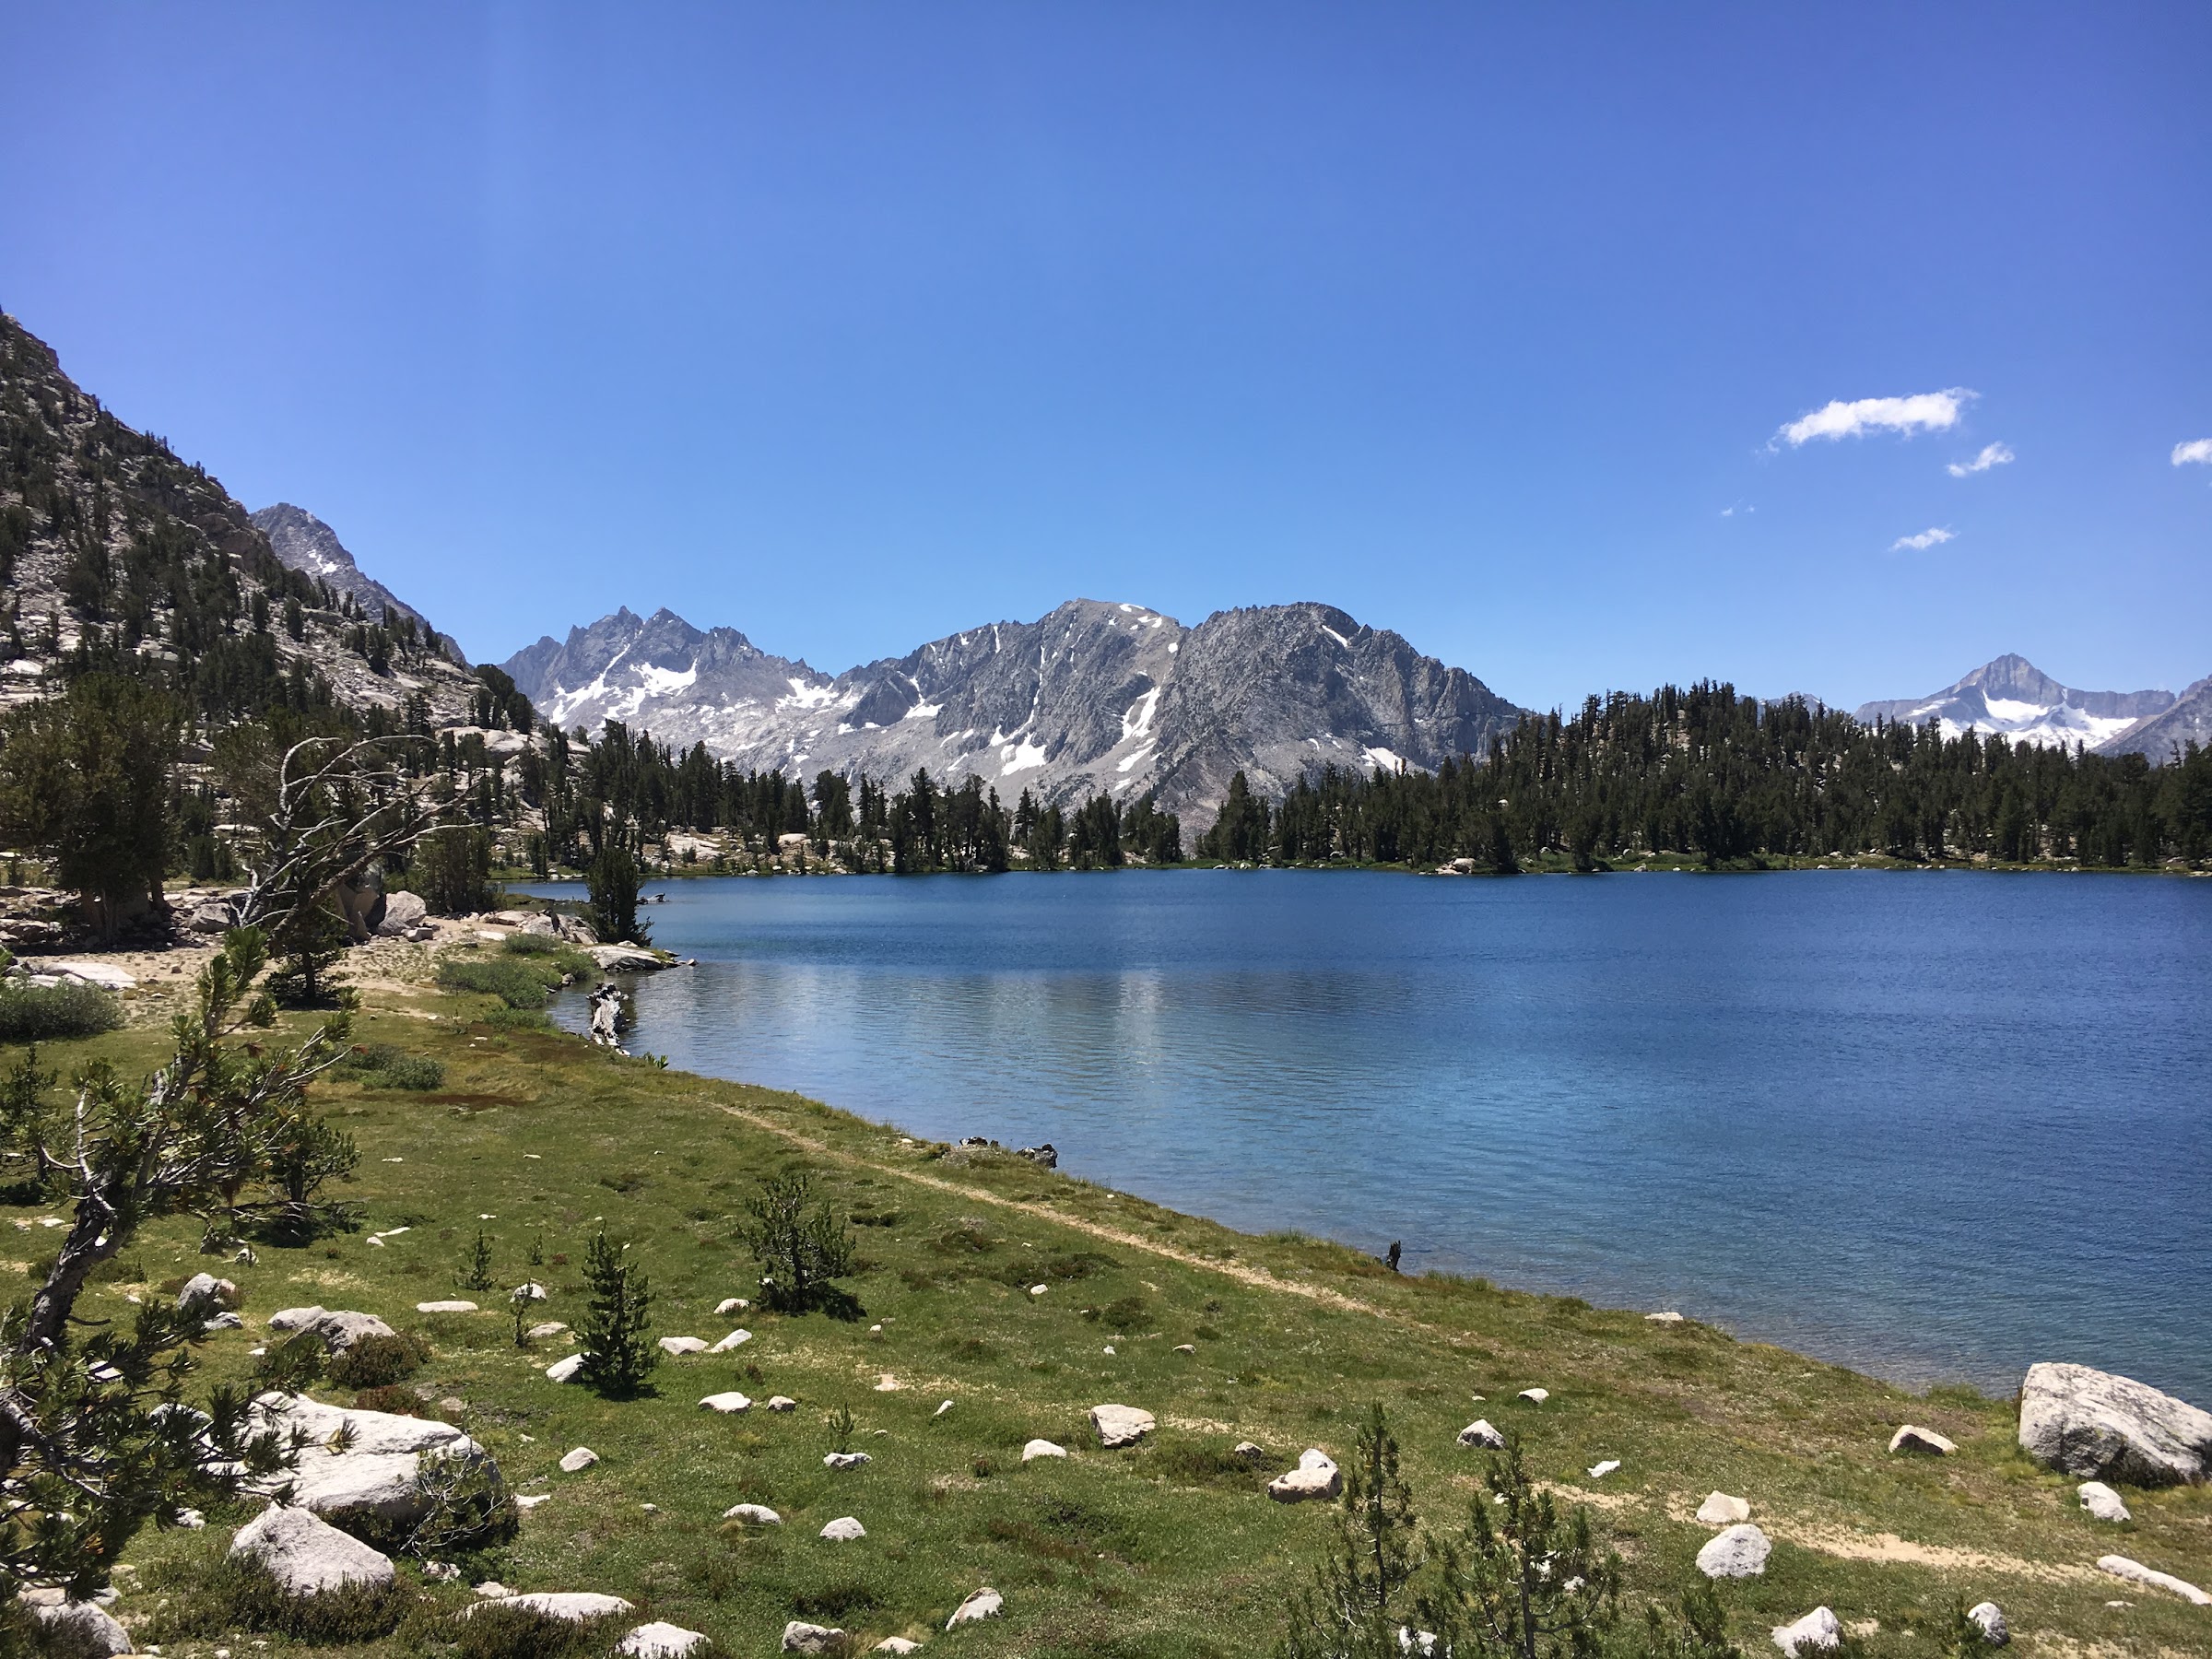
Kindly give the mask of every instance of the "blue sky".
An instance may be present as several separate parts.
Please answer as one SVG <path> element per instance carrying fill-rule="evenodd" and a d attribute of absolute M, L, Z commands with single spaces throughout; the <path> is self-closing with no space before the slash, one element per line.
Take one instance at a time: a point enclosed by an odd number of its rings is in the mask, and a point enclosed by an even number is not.
<path fill-rule="evenodd" d="M 2179 686 L 2212 671 L 2212 463 L 2174 460 L 2212 434 L 2212 7 L 1008 5 L 574 7 L 8 5 L 0 299 L 125 420 L 164 434 L 253 506 L 288 499 L 326 517 L 366 565 L 488 660 L 614 608 L 667 606 L 830 670 L 1080 594 L 1200 616 L 1234 604 L 1326 599 L 1536 706 L 1702 675 L 1847 702 L 1924 691 L 2008 649 L 2076 686 Z"/>

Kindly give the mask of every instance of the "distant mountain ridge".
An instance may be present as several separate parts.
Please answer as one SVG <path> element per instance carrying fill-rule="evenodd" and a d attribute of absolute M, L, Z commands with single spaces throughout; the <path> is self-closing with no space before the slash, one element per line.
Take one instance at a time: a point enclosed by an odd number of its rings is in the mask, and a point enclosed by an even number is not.
<path fill-rule="evenodd" d="M 769 654 L 729 628 L 700 630 L 665 608 L 645 618 L 624 608 L 557 641 L 547 636 L 502 665 L 544 715 L 570 728 L 618 718 L 745 766 L 900 780 L 921 766 L 953 784 L 975 775 L 1010 799 L 1025 787 L 1051 802 L 1106 792 L 1126 801 L 1147 792 L 1195 824 L 1210 820 L 1237 770 L 1258 790 L 1279 794 L 1313 764 L 1434 767 L 1460 753 L 1480 752 L 1524 714 L 1466 672 L 1421 654 L 1396 633 L 1367 627 L 1336 608 L 1311 602 L 1218 612 L 1193 629 L 1143 606 L 1074 599 L 1034 622 L 992 622 L 830 677 L 799 661 Z"/>
<path fill-rule="evenodd" d="M 1879 720 L 1919 725 L 1936 720 L 1946 735 L 1956 736 L 1969 730 L 2043 745 L 2081 746 L 2102 752 L 2130 752 L 2133 730 L 2171 710 L 2179 700 L 2171 690 L 2089 691 L 2063 686 L 2019 655 L 2008 653 L 1981 666 L 1948 687 L 1922 698 L 1871 701 L 1861 706 L 1853 716 L 1865 724 Z"/>
<path fill-rule="evenodd" d="M 283 564 L 325 582 L 335 593 L 352 596 L 371 621 L 382 622 L 394 612 L 429 627 L 429 619 L 380 582 L 364 572 L 330 526 L 310 512 L 284 501 L 252 512 L 250 521 L 266 535 L 272 550 Z M 453 656 L 460 661 L 459 649 L 448 642 Z"/>

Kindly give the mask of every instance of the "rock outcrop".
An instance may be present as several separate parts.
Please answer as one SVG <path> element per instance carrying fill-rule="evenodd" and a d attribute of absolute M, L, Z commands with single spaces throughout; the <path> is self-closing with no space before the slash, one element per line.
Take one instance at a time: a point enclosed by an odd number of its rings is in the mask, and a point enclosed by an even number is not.
<path fill-rule="evenodd" d="M 456 1464 L 499 1481 L 498 1466 L 480 1445 L 456 1427 L 432 1419 L 328 1406 L 302 1396 L 262 1395 L 271 1423 L 281 1435 L 299 1430 L 307 1442 L 293 1474 L 270 1477 L 265 1484 L 273 1492 L 290 1485 L 293 1504 L 342 1525 L 350 1517 L 369 1517 L 382 1523 L 410 1523 L 428 1515 L 435 1502 L 419 1483 L 426 1463 Z"/>
<path fill-rule="evenodd" d="M 2030 1456 L 2046 1467 L 2087 1478 L 2150 1487 L 2205 1481 L 2212 1468 L 2212 1414 L 2135 1380 L 2075 1364 L 2040 1363 L 2030 1367 L 2021 1391 L 2018 1442 Z"/>
<path fill-rule="evenodd" d="M 1154 1415 L 1142 1409 L 1116 1404 L 1102 1404 L 1090 1408 L 1088 1417 L 1103 1448 L 1111 1449 L 1134 1444 L 1156 1428 Z"/>
<path fill-rule="evenodd" d="M 257 1561 L 291 1594 L 312 1594 L 351 1584 L 379 1586 L 392 1583 L 396 1574 L 389 1557 L 343 1532 L 303 1507 L 276 1504 L 237 1532 L 229 1553 L 231 1557 Z"/>
<path fill-rule="evenodd" d="M 1301 1453 L 1298 1466 L 1268 1483 L 1268 1496 L 1279 1502 L 1294 1502 L 1335 1498 L 1344 1489 L 1341 1471 L 1332 1459 L 1317 1448 L 1310 1448 Z"/>

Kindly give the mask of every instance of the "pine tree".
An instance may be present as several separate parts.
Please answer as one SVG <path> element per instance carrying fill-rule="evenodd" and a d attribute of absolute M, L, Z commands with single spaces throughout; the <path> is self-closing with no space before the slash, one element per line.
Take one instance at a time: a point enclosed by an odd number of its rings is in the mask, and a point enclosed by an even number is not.
<path fill-rule="evenodd" d="M 608 1398 L 627 1398 L 635 1395 L 662 1356 L 650 1336 L 651 1297 L 646 1275 L 628 1256 L 629 1245 L 611 1243 L 602 1229 L 587 1247 L 585 1272 L 591 1300 L 578 1327 L 582 1357 L 581 1379 Z"/>
<path fill-rule="evenodd" d="M 1579 1505 L 1562 1521 L 1551 1496 L 1529 1478 L 1517 1437 L 1501 1456 L 1491 1458 L 1482 1494 L 1472 1502 L 1469 1526 L 1460 1538 L 1439 1544 L 1436 1589 L 1420 1599 L 1421 1621 L 1437 1633 L 1439 1649 L 1461 1655 L 1494 1655 L 1500 1659 L 1595 1659 L 1617 1616 L 1618 1560 L 1594 1540 L 1587 1510 Z"/>
<path fill-rule="evenodd" d="M 1414 1554 L 1415 1518 L 1410 1489 L 1399 1475 L 1399 1450 L 1379 1403 L 1359 1430 L 1353 1454 L 1345 1468 L 1345 1503 L 1336 1519 L 1337 1535 L 1330 1553 L 1316 1571 L 1313 1585 L 1293 1602 L 1289 1631 L 1279 1650 L 1282 1659 L 1402 1659 L 1409 1585 L 1418 1564 Z"/>
<path fill-rule="evenodd" d="M 738 1225 L 737 1236 L 761 1265 L 760 1293 L 763 1306 L 778 1312 L 803 1313 L 820 1308 L 857 1317 L 858 1304 L 831 1282 L 853 1272 L 854 1252 L 848 1226 L 815 1191 L 810 1175 L 800 1171 L 771 1178 L 746 1206 L 751 1222 Z"/>

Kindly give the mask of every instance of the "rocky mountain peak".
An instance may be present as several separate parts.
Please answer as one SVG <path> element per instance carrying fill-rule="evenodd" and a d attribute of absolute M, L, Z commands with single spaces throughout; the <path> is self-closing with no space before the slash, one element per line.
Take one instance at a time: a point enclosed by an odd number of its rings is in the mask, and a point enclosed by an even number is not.
<path fill-rule="evenodd" d="M 2176 702 L 2173 692 L 2157 689 L 2126 692 L 2081 690 L 2058 683 L 2019 654 L 2006 653 L 1977 668 L 1950 686 L 1922 698 L 1873 701 L 1861 706 L 1854 716 L 1864 724 L 1882 720 L 1916 725 L 1936 720 L 1947 735 L 1956 736 L 1969 730 L 2039 744 L 2085 745 L 2092 749 L 2116 740 L 2139 722 L 2162 713 Z"/>

